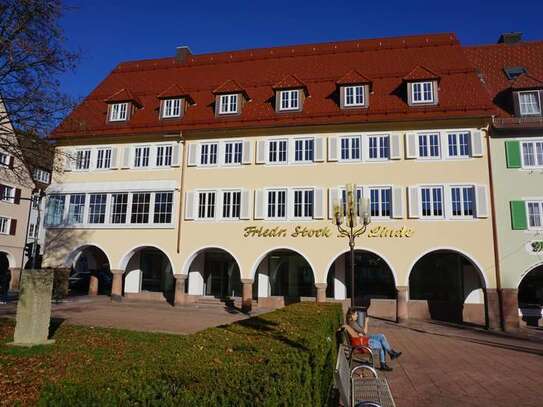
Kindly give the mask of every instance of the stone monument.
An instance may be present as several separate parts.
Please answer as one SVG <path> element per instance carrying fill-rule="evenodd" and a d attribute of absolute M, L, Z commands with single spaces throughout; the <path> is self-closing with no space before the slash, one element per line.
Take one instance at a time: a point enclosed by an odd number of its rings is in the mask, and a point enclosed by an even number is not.
<path fill-rule="evenodd" d="M 14 341 L 9 345 L 22 346 L 33 346 L 53 343 L 55 341 L 48 339 L 51 314 L 51 304 L 53 284 L 53 270 L 24 270 L 21 277 L 19 298 L 17 306 L 16 323 L 14 337 Z"/>

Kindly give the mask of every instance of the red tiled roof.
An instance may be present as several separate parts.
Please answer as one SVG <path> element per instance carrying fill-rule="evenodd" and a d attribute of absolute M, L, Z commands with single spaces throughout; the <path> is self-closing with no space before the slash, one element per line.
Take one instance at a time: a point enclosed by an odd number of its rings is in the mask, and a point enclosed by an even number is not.
<path fill-rule="evenodd" d="M 514 116 L 512 101 L 510 90 L 513 82 L 508 79 L 503 68 L 510 67 L 522 67 L 526 68 L 528 74 L 534 78 L 543 78 L 543 41 L 535 41 L 531 42 L 521 42 L 513 44 L 499 44 L 469 47 L 464 48 L 466 54 L 470 62 L 479 72 L 483 84 L 497 108 L 498 117 L 510 117 Z"/>
<path fill-rule="evenodd" d="M 224 82 L 212 91 L 213 94 L 217 95 L 221 94 L 242 93 L 247 100 L 250 99 L 248 94 L 244 88 L 240 84 L 234 80 L 231 79 Z"/>
<path fill-rule="evenodd" d="M 132 94 L 132 93 L 129 89 L 123 88 L 112 94 L 112 95 L 105 99 L 106 104 L 107 103 L 126 102 L 134 102 L 137 106 L 142 106 L 140 100 Z"/>
<path fill-rule="evenodd" d="M 165 89 L 160 93 L 157 96 L 158 99 L 172 98 L 177 97 L 185 97 L 189 95 L 188 92 L 176 84 L 171 84 L 170 86 Z"/>
<path fill-rule="evenodd" d="M 511 88 L 516 90 L 531 89 L 536 89 L 543 88 L 543 82 L 529 74 L 528 72 L 517 77 L 511 84 Z"/>
<path fill-rule="evenodd" d="M 344 74 L 340 79 L 336 81 L 337 86 L 346 85 L 351 85 L 371 83 L 370 79 L 363 75 L 355 69 L 353 69 Z"/>
<path fill-rule="evenodd" d="M 418 81 L 427 80 L 440 79 L 439 75 L 438 75 L 429 69 L 423 66 L 418 65 L 407 75 L 403 77 L 403 80 L 407 82 L 412 81 Z"/>
<path fill-rule="evenodd" d="M 50 138 L 135 135 L 182 131 L 188 135 L 193 130 L 202 130 L 352 123 L 443 119 L 457 117 L 474 117 L 491 116 L 493 109 L 472 66 L 468 62 L 454 34 L 435 34 L 431 35 L 352 41 L 259 49 L 188 56 L 185 62 L 177 62 L 176 57 L 120 63 L 52 134 Z M 399 89 L 403 86 L 402 79 L 418 65 L 423 65 L 441 75 L 439 106 L 409 107 Z M 349 70 L 361 69 L 372 81 L 374 90 L 367 109 L 341 110 L 333 96 L 337 90 L 336 81 Z M 245 106 L 241 115 L 224 120 L 215 116 L 213 91 L 220 84 L 230 80 L 243 83 L 245 89 L 251 96 L 252 102 Z M 158 94 L 174 82 L 191 94 L 195 102 L 180 121 L 173 122 L 160 120 Z M 289 75 L 306 86 L 311 95 L 304 103 L 303 112 L 276 114 L 272 100 L 274 85 L 289 86 L 293 84 L 292 79 L 282 81 Z M 140 99 L 144 108 L 136 110 L 128 122 L 111 125 L 106 121 L 107 106 L 103 100 L 119 89 L 128 88 Z"/>
<path fill-rule="evenodd" d="M 272 89 L 276 90 L 289 89 L 306 89 L 306 85 L 299 79 L 294 75 L 290 74 L 286 74 L 288 75 L 283 76 L 281 80 L 272 85 Z"/>

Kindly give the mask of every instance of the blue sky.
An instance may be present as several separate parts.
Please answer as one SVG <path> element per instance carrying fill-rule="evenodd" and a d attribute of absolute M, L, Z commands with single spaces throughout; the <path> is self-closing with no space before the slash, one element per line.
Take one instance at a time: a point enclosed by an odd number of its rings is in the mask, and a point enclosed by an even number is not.
<path fill-rule="evenodd" d="M 102 0 L 66 0 L 70 9 L 61 20 L 69 49 L 81 51 L 81 60 L 75 72 L 60 77 L 64 92 L 76 98 L 85 97 L 120 61 L 170 56 L 174 54 L 176 46 L 188 45 L 194 54 L 218 51 L 319 42 L 455 31 L 463 44 L 495 43 L 501 32 L 522 31 L 526 40 L 543 40 L 543 0 L 465 0 L 428 2 L 416 0 L 346 1 L 281 1 L 237 1 L 137 0 L 108 1 Z"/>

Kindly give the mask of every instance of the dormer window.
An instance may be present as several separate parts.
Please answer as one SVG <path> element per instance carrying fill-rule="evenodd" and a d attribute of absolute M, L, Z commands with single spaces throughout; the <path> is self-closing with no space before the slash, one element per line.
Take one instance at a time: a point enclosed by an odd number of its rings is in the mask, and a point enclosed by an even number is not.
<path fill-rule="evenodd" d="M 176 118 L 181 116 L 181 99 L 177 98 L 173 99 L 164 99 L 163 101 L 162 118 Z"/>
<path fill-rule="evenodd" d="M 364 85 L 357 85 L 355 86 L 347 86 L 344 88 L 345 92 L 344 98 L 345 96 L 344 105 L 346 107 L 356 107 L 365 105 L 364 96 Z"/>
<path fill-rule="evenodd" d="M 541 115 L 541 104 L 540 95 L 539 91 L 523 91 L 518 93 L 519 108 L 521 116 Z"/>
<path fill-rule="evenodd" d="M 419 104 L 423 103 L 427 104 L 430 103 L 434 103 L 434 95 L 433 82 L 429 81 L 419 82 L 411 83 L 411 92 L 412 98 L 411 102 L 414 104 Z"/>
<path fill-rule="evenodd" d="M 224 94 L 219 96 L 219 114 L 238 114 L 238 94 Z"/>
<path fill-rule="evenodd" d="M 300 92 L 297 88 L 292 90 L 283 90 L 279 92 L 280 104 L 279 108 L 281 111 L 285 111 L 298 110 L 300 105 L 299 96 L 300 98 Z"/>
<path fill-rule="evenodd" d="M 111 104 L 109 121 L 126 121 L 127 119 L 128 107 L 128 102 L 125 102 L 121 103 L 115 103 Z"/>

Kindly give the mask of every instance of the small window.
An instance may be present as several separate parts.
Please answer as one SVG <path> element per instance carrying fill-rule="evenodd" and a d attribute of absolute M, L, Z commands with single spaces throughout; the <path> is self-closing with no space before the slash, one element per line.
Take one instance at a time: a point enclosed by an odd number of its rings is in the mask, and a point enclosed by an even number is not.
<path fill-rule="evenodd" d="M 198 218 L 203 219 L 211 219 L 215 217 L 215 211 L 216 193 L 213 191 L 206 192 L 200 192 L 198 202 Z"/>
<path fill-rule="evenodd" d="M 134 167 L 139 168 L 148 167 L 149 165 L 150 151 L 150 147 L 146 146 L 142 147 L 136 147 L 135 149 L 134 162 Z"/>
<path fill-rule="evenodd" d="M 521 143 L 522 149 L 522 168 L 543 168 L 543 141 L 529 141 Z"/>
<path fill-rule="evenodd" d="M 455 186 L 451 188 L 451 213 L 453 217 L 473 217 L 474 213 L 474 190 L 473 186 Z"/>
<path fill-rule="evenodd" d="M 164 224 L 171 223 L 172 219 L 173 196 L 173 192 L 158 192 L 155 194 L 154 213 L 154 224 Z"/>
<path fill-rule="evenodd" d="M 84 150 L 78 150 L 76 154 L 76 170 L 88 170 L 90 166 L 90 161 L 91 151 L 90 149 L 86 149 Z"/>
<path fill-rule="evenodd" d="M 299 101 L 300 91 L 298 90 L 285 90 L 279 92 L 280 100 L 280 110 L 283 111 L 294 110 L 298 110 L 300 105 Z"/>
<path fill-rule="evenodd" d="M 391 200 L 391 196 L 392 192 L 390 187 L 373 187 L 369 189 L 370 203 L 370 213 L 372 217 L 376 217 L 387 218 L 391 217 L 392 211 L 391 207 L 392 205 Z"/>
<path fill-rule="evenodd" d="M 110 121 L 123 121 L 127 120 L 128 105 L 127 101 L 123 103 L 116 103 L 111 105 L 110 110 Z"/>
<path fill-rule="evenodd" d="M 181 99 L 165 99 L 163 102 L 163 106 L 162 117 L 165 118 L 171 118 L 180 117 L 181 115 Z"/>
<path fill-rule="evenodd" d="M 340 138 L 341 160 L 346 161 L 357 161 L 361 159 L 361 140 L 360 136 L 351 136 L 349 137 L 344 137 Z"/>
<path fill-rule="evenodd" d="M 0 152 L 0 166 L 9 166 L 9 164 L 10 156 L 7 154 L 3 152 Z"/>
<path fill-rule="evenodd" d="M 532 201 L 527 203 L 527 210 L 528 222 L 529 228 L 539 229 L 543 227 L 543 201 Z"/>
<path fill-rule="evenodd" d="M 314 158 L 314 139 L 295 139 L 295 162 L 313 162 Z"/>
<path fill-rule="evenodd" d="M 0 234 L 9 234 L 10 230 L 9 232 L 10 219 L 5 217 L 1 217 L 0 215 Z"/>
<path fill-rule="evenodd" d="M 370 160 L 388 160 L 390 157 L 390 136 L 386 135 L 374 136 L 368 136 L 368 154 Z"/>
<path fill-rule="evenodd" d="M 14 203 L 15 199 L 15 188 L 10 186 L 0 185 L 0 201 L 11 203 Z"/>
<path fill-rule="evenodd" d="M 223 206 L 222 217 L 226 219 L 239 219 L 240 215 L 241 203 L 241 191 L 223 191 Z"/>
<path fill-rule="evenodd" d="M 525 68 L 521 66 L 517 66 L 515 67 L 505 67 L 504 70 L 506 76 L 509 80 L 513 80 L 517 78 L 519 76 L 527 72 Z"/>
<path fill-rule="evenodd" d="M 110 206 L 111 214 L 111 224 L 125 224 L 127 220 L 128 200 L 128 193 L 115 193 L 111 195 L 111 202 Z"/>
<path fill-rule="evenodd" d="M 345 87 L 345 95 L 344 106 L 349 107 L 364 106 L 365 102 L 364 99 L 364 86 L 360 85 L 355 86 L 349 86 Z"/>
<path fill-rule="evenodd" d="M 313 218 L 314 191 L 312 190 L 294 190 L 294 218 Z"/>
<path fill-rule="evenodd" d="M 73 194 L 69 196 L 68 219 L 67 223 L 71 225 L 76 224 L 82 224 L 84 221 L 85 197 L 85 194 Z"/>
<path fill-rule="evenodd" d="M 132 193 L 131 219 L 131 224 L 145 224 L 149 223 L 149 217 L 150 205 L 151 193 Z"/>
<path fill-rule="evenodd" d="M 425 158 L 434 159 L 440 157 L 440 139 L 439 134 L 418 134 L 418 140 L 419 158 Z"/>
<path fill-rule="evenodd" d="M 111 168 L 111 156 L 112 152 L 110 148 L 106 148 L 108 149 L 98 149 L 97 153 L 97 157 L 96 168 L 99 169 L 107 169 Z"/>
<path fill-rule="evenodd" d="M 218 143 L 201 143 L 200 160 L 200 165 L 217 165 L 217 159 Z"/>
<path fill-rule="evenodd" d="M 238 113 L 238 94 L 229 94 L 227 95 L 220 95 L 219 100 L 220 98 L 219 105 L 219 114 L 233 114 Z"/>
<path fill-rule="evenodd" d="M 31 223 L 30 225 L 29 223 L 28 234 L 28 239 L 32 239 L 36 237 L 35 234 L 35 224 Z M 0 229 L 1 229 L 1 225 L 0 224 Z M 1 230 L 0 231 L 1 234 Z"/>
<path fill-rule="evenodd" d="M 268 163 L 286 163 L 288 158 L 288 153 L 287 155 L 288 147 L 288 140 L 269 140 Z"/>
<path fill-rule="evenodd" d="M 286 204 L 287 190 L 267 190 L 267 218 L 272 219 L 286 219 L 286 212 L 287 202 Z"/>
<path fill-rule="evenodd" d="M 157 146 L 156 155 L 156 166 L 159 167 L 167 166 L 171 166 L 172 162 L 172 156 L 173 148 L 170 144 L 166 146 Z"/>
<path fill-rule="evenodd" d="M 45 219 L 45 223 L 50 226 L 56 226 L 62 224 L 63 220 L 64 213 L 65 197 L 64 195 L 49 195 Z"/>
<path fill-rule="evenodd" d="M 471 157 L 471 136 L 469 132 L 462 132 L 460 133 L 450 133 L 447 135 L 448 147 L 448 157 L 462 158 Z"/>
<path fill-rule="evenodd" d="M 444 214 L 443 191 L 443 187 L 439 186 L 435 187 L 424 187 L 420 188 L 421 194 L 422 217 L 431 218 L 443 218 Z"/>
<path fill-rule="evenodd" d="M 33 173 L 34 177 L 34 180 L 47 184 L 50 182 L 50 172 L 39 168 L 35 168 Z"/>
<path fill-rule="evenodd" d="M 224 164 L 241 164 L 242 160 L 243 144 L 242 142 L 225 142 L 225 147 Z"/>
<path fill-rule="evenodd" d="M 105 223 L 106 204 L 107 200 L 107 194 L 90 194 L 89 207 L 88 223 L 93 224 L 101 224 Z"/>
<path fill-rule="evenodd" d="M 416 104 L 419 103 L 433 103 L 434 101 L 433 82 L 429 81 L 424 82 L 419 82 L 411 83 L 412 97 L 412 103 Z"/>
<path fill-rule="evenodd" d="M 518 92 L 519 104 L 519 108 L 521 116 L 541 115 L 541 111 L 540 96 L 538 91 L 527 91 L 525 92 Z"/>

